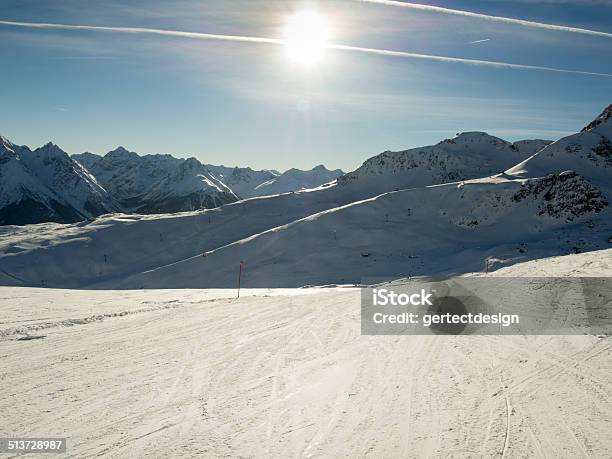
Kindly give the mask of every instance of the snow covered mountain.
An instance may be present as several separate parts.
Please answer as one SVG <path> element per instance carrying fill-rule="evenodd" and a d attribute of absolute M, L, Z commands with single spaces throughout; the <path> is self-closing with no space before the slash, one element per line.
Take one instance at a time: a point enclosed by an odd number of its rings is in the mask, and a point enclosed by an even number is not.
<path fill-rule="evenodd" d="M 145 204 L 137 208 L 138 213 L 166 213 L 195 210 L 205 208 L 215 208 L 227 203 L 236 201 L 238 198 L 229 187 L 212 175 L 209 170 L 193 157 L 178 163 L 176 169 L 172 170 L 169 175 L 153 185 L 141 199 Z"/>
<path fill-rule="evenodd" d="M 0 137 L 0 225 L 20 225 L 48 221 L 66 223 L 79 221 L 93 216 L 116 211 L 116 206 L 105 191 L 88 171 L 58 147 L 51 143 L 33 151 L 26 147 L 14 145 L 4 137 Z"/>
<path fill-rule="evenodd" d="M 505 172 L 509 175 L 519 177 L 534 177 L 541 176 L 547 173 L 558 173 L 568 170 L 573 170 L 601 188 L 612 189 L 612 105 L 610 105 L 598 117 L 579 132 L 561 139 L 553 143 L 519 164 Z"/>
<path fill-rule="evenodd" d="M 22 159 L 27 167 L 49 188 L 55 190 L 63 199 L 80 213 L 85 216 L 99 215 L 116 209 L 115 205 L 110 205 L 108 195 L 104 189 L 89 172 L 77 162 L 70 158 L 68 154 L 52 143 L 48 143 L 29 154 L 22 155 Z"/>
<path fill-rule="evenodd" d="M 245 199 L 260 196 L 267 196 L 315 188 L 332 181 L 344 174 L 340 169 L 332 171 L 320 165 L 310 170 L 290 169 L 283 173 L 273 170 L 267 170 L 255 171 L 250 168 L 229 168 L 222 166 L 207 165 L 206 167 L 218 178 L 228 185 L 238 196 Z"/>
<path fill-rule="evenodd" d="M 339 178 L 337 183 L 341 186 L 368 187 L 375 194 L 388 191 L 432 185 L 487 176 L 503 171 L 529 157 L 552 142 L 544 140 L 527 140 L 511 143 L 482 132 L 466 132 L 458 134 L 455 138 L 445 140 L 435 145 L 396 152 L 387 151 L 367 160 L 360 168 Z"/>
<path fill-rule="evenodd" d="M 147 155 L 141 156 L 120 146 L 102 157 L 91 153 L 76 154 L 72 156 L 91 172 L 115 200 L 121 204 L 126 212 L 150 213 L 167 213 L 217 207 L 241 199 L 289 192 L 319 186 L 341 175 L 342 171 L 329 171 L 322 165 L 308 171 L 292 169 L 282 174 L 273 170 L 255 170 L 248 168 L 202 165 L 196 158 L 179 159 L 169 155 Z"/>
<path fill-rule="evenodd" d="M 216 207 L 249 197 L 280 193 L 318 186 L 339 176 L 341 171 L 331 171 L 319 166 L 310 171 L 290 170 L 283 174 L 266 170 L 256 171 L 249 168 L 229 168 L 222 166 L 205 166 L 194 158 L 181 159 L 168 155 L 140 155 L 120 147 L 102 156 L 87 152 L 70 157 L 58 147 L 50 143 L 34 151 L 15 145 L 2 137 L 0 152 L 3 158 L 0 173 L 4 179 L 0 187 L 0 225 L 51 222 L 69 223 L 111 212 L 155 214 L 180 212 Z"/>
<path fill-rule="evenodd" d="M 178 159 L 168 155 L 140 155 L 120 147 L 103 156 L 87 153 L 73 155 L 73 162 L 56 146 L 49 144 L 26 156 L 27 161 L 19 164 L 40 172 L 42 163 L 48 166 L 52 157 L 64 159 L 56 163 L 54 174 L 61 176 L 71 170 L 83 179 L 91 193 L 84 192 L 69 180 L 55 179 L 47 174 L 37 172 L 38 179 L 45 187 L 45 192 L 30 187 L 35 195 L 51 194 L 43 199 L 43 210 L 33 207 L 28 199 L 8 202 L 4 213 L 15 217 L 2 217 L 6 223 L 71 222 L 113 211 L 148 214 L 177 212 L 217 207 L 240 199 L 279 194 L 321 187 L 328 191 L 323 201 L 328 202 L 328 208 L 394 190 L 441 183 L 491 174 L 516 164 L 547 145 L 547 141 L 523 141 L 512 144 L 483 133 L 465 133 L 434 146 L 398 152 L 386 152 L 367 161 L 356 171 L 346 174 L 339 170 L 331 171 L 320 165 L 308 171 L 292 169 L 282 173 L 272 170 L 255 170 L 248 168 L 203 165 L 195 159 Z"/>
<path fill-rule="evenodd" d="M 256 186 L 251 192 L 251 196 L 262 196 L 278 194 L 315 188 L 332 181 L 343 175 L 343 171 L 339 169 L 335 170 L 328 170 L 322 164 L 312 169 L 306 171 L 293 168 L 276 177 Z"/>
<path fill-rule="evenodd" d="M 348 185 L 333 184 L 308 191 L 254 198 L 199 212 L 151 217 L 133 216 L 109 216 L 81 226 L 53 226 L 52 243 L 27 227 L 0 244 L 0 283 L 12 285 L 45 285 L 61 287 L 128 288 L 233 287 L 238 261 L 245 261 L 244 287 L 302 286 L 310 284 L 359 283 L 375 277 L 395 278 L 419 275 L 445 275 L 482 270 L 487 259 L 491 269 L 546 256 L 608 248 L 612 230 L 609 198 L 612 194 L 611 169 L 607 166 L 610 116 L 605 111 L 600 122 L 590 123 L 583 131 L 539 150 L 536 142 L 514 148 L 511 144 L 480 134 L 465 135 L 434 151 L 446 150 L 448 160 L 458 165 L 464 143 L 479 145 L 481 162 L 490 161 L 484 177 L 433 185 L 408 187 L 403 181 L 404 189 L 356 200 L 352 198 L 359 182 L 370 184 L 359 177 Z M 504 161 L 496 161 L 499 155 L 531 156 L 517 167 L 491 175 L 491 168 L 503 170 Z M 429 173 L 428 179 L 450 177 L 438 174 L 427 163 L 416 168 Z M 362 194 L 378 189 L 375 181 L 373 187 L 363 186 Z M 66 260 L 58 272 L 56 260 Z M 447 150 L 458 149 L 454 157 Z"/>
<path fill-rule="evenodd" d="M 237 196 L 226 185 L 211 174 L 209 170 L 194 158 L 179 159 L 169 155 L 150 155 L 140 156 L 136 153 L 127 151 L 122 146 L 101 157 L 87 152 L 72 157 L 86 166 L 108 192 L 127 212 L 150 213 L 176 212 L 215 207 L 238 200 Z"/>
<path fill-rule="evenodd" d="M 206 165 L 207 169 L 218 179 L 222 181 L 231 188 L 235 194 L 242 198 L 249 198 L 254 196 L 253 193 L 258 186 L 275 178 L 281 174 L 277 171 L 273 170 L 254 170 L 248 167 L 244 168 L 236 167 L 233 168 L 224 166 Z"/>

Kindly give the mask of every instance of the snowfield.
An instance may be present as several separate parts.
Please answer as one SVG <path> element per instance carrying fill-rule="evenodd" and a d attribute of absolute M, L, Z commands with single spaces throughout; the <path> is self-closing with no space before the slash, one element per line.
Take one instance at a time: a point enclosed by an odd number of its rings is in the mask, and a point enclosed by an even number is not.
<path fill-rule="evenodd" d="M 244 290 L 239 300 L 232 290 L 169 290 L 95 291 L 0 287 L 0 360 L 1 436 L 68 437 L 67 457 L 319 457 L 607 457 L 612 449 L 612 342 L 605 336 L 360 336 L 359 290 L 353 288 L 265 289 Z M 612 249 L 524 263 L 500 269 L 497 273 L 509 276 L 598 276 L 612 273 Z"/>

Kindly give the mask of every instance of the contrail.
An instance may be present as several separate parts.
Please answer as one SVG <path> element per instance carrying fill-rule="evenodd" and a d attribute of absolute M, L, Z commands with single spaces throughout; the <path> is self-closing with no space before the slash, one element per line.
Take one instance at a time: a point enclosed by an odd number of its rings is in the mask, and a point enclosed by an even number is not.
<path fill-rule="evenodd" d="M 434 55 L 413 53 L 400 51 L 396 51 L 340 45 L 329 45 L 329 48 L 334 49 L 367 53 L 381 55 L 417 59 L 430 60 L 449 63 L 459 63 L 471 65 L 524 70 L 533 70 L 572 74 L 606 77 L 612 77 L 612 74 L 583 71 L 541 66 L 519 64 L 482 60 L 458 58 Z"/>
<path fill-rule="evenodd" d="M 489 38 L 485 39 L 483 39 L 470 42 L 467 44 L 475 44 L 484 43 L 492 40 Z"/>
<path fill-rule="evenodd" d="M 284 45 L 285 41 L 281 39 L 247 36 L 226 35 L 147 28 L 90 26 L 86 25 L 74 25 L 43 23 L 16 22 L 0 20 L 0 25 L 4 25 L 29 28 L 65 30 L 75 30 L 137 34 L 150 34 L 204 40 L 215 40 L 280 45 Z M 328 44 L 329 49 L 387 56 L 437 61 L 442 62 L 524 70 L 532 70 L 603 77 L 612 77 L 612 74 L 565 69 L 482 60 L 449 57 L 443 56 L 361 47 L 337 44 Z"/>
<path fill-rule="evenodd" d="M 283 40 L 270 38 L 246 36 L 223 35 L 206 33 L 192 32 L 147 28 L 123 27 L 90 26 L 86 25 L 70 25 L 64 24 L 42 23 L 18 22 L 0 20 L 0 25 L 4 25 L 20 27 L 44 29 L 75 30 L 80 30 L 106 32 L 113 32 L 139 34 L 150 34 L 188 38 L 210 40 L 219 40 L 258 43 L 283 44 Z"/>
<path fill-rule="evenodd" d="M 415 3 L 392 0 L 355 0 L 361 2 L 379 4 L 400 7 L 432 12 L 462 16 L 503 23 L 519 25 L 527 27 L 566 32 L 584 34 L 588 35 L 608 38 L 612 38 L 612 33 L 604 32 L 581 28 L 544 23 L 513 18 L 489 15 L 469 11 L 446 8 Z"/>

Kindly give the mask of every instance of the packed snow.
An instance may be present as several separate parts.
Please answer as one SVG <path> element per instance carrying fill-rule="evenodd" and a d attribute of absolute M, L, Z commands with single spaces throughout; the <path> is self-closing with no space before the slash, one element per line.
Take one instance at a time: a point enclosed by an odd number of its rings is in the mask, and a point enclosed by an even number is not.
<path fill-rule="evenodd" d="M 0 332 L 1 379 L 0 408 L 4 414 L 0 427 L 0 436 L 30 435 L 67 438 L 67 457 L 111 456 L 116 457 L 447 457 L 606 457 L 612 448 L 612 403 L 612 346 L 607 336 L 360 336 L 359 290 L 351 288 L 269 289 L 243 290 L 238 300 L 234 290 L 167 290 L 99 291 L 1 287 L 0 300 L 3 316 Z M 518 264 L 499 270 L 510 276 L 594 276 L 611 273 L 612 249 Z"/>

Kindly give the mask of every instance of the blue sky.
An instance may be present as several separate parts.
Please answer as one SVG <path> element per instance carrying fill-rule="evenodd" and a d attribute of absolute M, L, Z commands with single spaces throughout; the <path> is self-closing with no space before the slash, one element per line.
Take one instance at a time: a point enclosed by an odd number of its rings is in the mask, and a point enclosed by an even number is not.
<path fill-rule="evenodd" d="M 0 25 L 0 133 L 16 143 L 37 147 L 51 140 L 70 153 L 89 151 L 102 154 L 120 145 L 140 153 L 170 153 L 180 157 L 194 156 L 207 163 L 282 169 L 292 167 L 309 168 L 319 164 L 351 170 L 376 153 L 435 143 L 460 131 L 483 130 L 509 140 L 534 137 L 555 139 L 578 130 L 612 102 L 612 78 L 426 61 L 329 49 L 320 63 L 306 68 L 288 60 L 282 46 L 106 32 L 31 29 Z M 330 22 L 331 42 L 363 47 L 612 74 L 612 38 L 546 30 L 452 15 L 346 0 L 307 1 L 222 0 L 2 0 L 0 20 L 124 27 L 140 27 L 279 38 L 289 15 L 303 9 L 316 10 Z M 612 3 L 606 0 L 424 1 L 419 3 L 612 33 Z"/>

